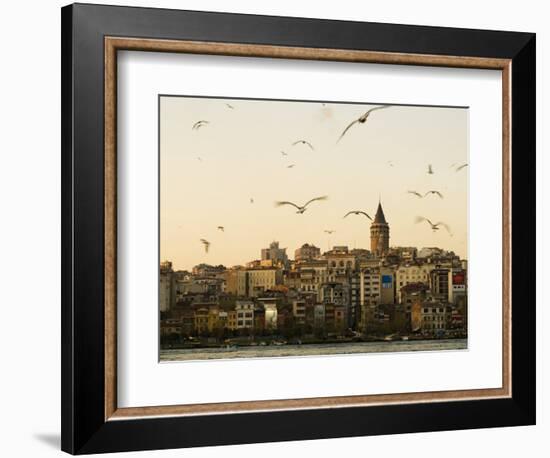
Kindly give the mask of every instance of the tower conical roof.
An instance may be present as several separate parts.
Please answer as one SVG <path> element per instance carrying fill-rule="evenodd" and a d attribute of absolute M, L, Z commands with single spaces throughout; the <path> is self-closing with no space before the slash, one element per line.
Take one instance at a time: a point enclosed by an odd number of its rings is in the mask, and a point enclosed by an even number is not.
<path fill-rule="evenodd" d="M 374 219 L 374 223 L 387 224 L 383 210 L 380 201 L 379 203 L 376 214 Z"/>

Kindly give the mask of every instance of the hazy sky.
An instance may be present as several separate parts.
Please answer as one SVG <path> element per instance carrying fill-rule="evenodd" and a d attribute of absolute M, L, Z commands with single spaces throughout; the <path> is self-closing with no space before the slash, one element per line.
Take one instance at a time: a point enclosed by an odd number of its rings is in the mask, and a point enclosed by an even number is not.
<path fill-rule="evenodd" d="M 307 242 L 326 250 L 329 244 L 370 249 L 370 222 L 363 216 L 342 217 L 350 210 L 364 210 L 373 217 L 380 197 L 390 229 L 390 246 L 436 246 L 454 251 L 462 257 L 467 258 L 467 208 L 468 166 L 457 173 L 450 164 L 468 162 L 468 109 L 458 108 L 394 106 L 373 112 L 365 124 L 355 124 L 338 144 L 338 138 L 347 125 L 374 105 L 327 102 L 324 107 L 321 103 L 161 96 L 160 101 L 160 258 L 172 261 L 175 269 L 188 269 L 201 262 L 231 266 L 260 258 L 260 250 L 276 239 L 292 259 L 296 248 Z M 310 199 L 328 194 L 329 200 L 311 204 L 301 216 L 291 206 L 275 207 L 274 201 L 289 200 L 301 205 Z M 414 224 L 417 215 L 450 224 L 452 236 L 442 229 L 434 233 L 426 222 Z M 444 199 L 431 195 L 423 199 L 407 194 L 408 189 L 417 191 L 440 190 Z M 303 145 L 290 146 L 297 139 L 305 139 L 314 146 L 315 152 Z M 192 130 L 193 123 L 206 119 L 210 123 L 197 130 Z M 205 253 L 201 237 L 211 242 L 209 253 Z M 428 164 L 432 164 L 434 175 L 427 174 Z M 324 233 L 325 229 L 336 230 L 330 237 Z M 220 225 L 225 227 L 225 233 L 216 228 Z"/>

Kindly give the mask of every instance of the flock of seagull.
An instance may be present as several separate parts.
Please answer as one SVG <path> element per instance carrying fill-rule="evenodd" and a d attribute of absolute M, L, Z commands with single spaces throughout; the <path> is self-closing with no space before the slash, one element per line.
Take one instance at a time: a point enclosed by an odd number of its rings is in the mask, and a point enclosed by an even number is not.
<path fill-rule="evenodd" d="M 366 123 L 370 115 L 376 111 L 391 108 L 393 105 L 381 105 L 369 109 L 360 116 L 349 123 L 342 132 L 336 142 L 339 143 L 352 127 Z M 297 215 L 305 213 L 309 205 L 313 203 L 328 200 L 328 195 L 315 197 L 306 202 L 302 205 L 289 201 L 275 201 L 275 207 L 288 206 L 295 207 Z M 428 218 L 418 215 L 415 219 L 415 223 L 427 222 L 434 233 L 443 227 L 452 235 L 449 225 L 442 221 L 434 223 Z M 445 198 L 439 190 L 429 190 L 423 193 L 413 190 L 408 190 L 407 193 L 420 199 L 433 195 L 437 196 L 441 199 Z M 291 147 L 295 147 L 300 145 L 308 147 L 311 151 L 315 151 L 315 147 L 308 141 L 304 139 L 299 139 L 291 143 Z M 350 210 L 343 217 L 344 219 L 351 215 L 361 215 L 372 221 L 374 221 L 369 214 L 362 210 Z M 192 131 L 197 131 L 210 124 L 210 121 L 204 119 L 195 122 L 192 127 Z M 459 172 L 469 165 L 466 163 L 454 163 L 449 167 Z M 212 243 L 202 237 L 200 241 L 203 245 L 206 253 L 208 253 Z M 427 174 L 432 175 L 435 173 L 432 164 L 428 164 Z M 325 229 L 324 232 L 330 235 L 337 231 L 331 229 Z M 234 106 L 226 102 L 225 105 L 228 109 L 235 110 Z M 225 233 L 225 226 L 217 226 L 217 230 Z M 293 163 L 286 166 L 289 170 L 297 165 Z M 280 151 L 283 157 L 287 157 L 288 153 L 284 151 Z M 391 160 L 387 162 L 390 167 L 394 167 L 394 163 Z M 249 204 L 254 204 L 254 200 L 251 196 Z M 202 157 L 197 157 L 198 160 L 202 162 Z"/>

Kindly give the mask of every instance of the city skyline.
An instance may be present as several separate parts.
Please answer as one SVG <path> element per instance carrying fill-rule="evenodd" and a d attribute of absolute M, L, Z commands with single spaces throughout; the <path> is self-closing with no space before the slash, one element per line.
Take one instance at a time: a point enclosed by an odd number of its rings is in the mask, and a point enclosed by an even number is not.
<path fill-rule="evenodd" d="M 188 269 L 200 263 L 233 266 L 258 258 L 258 249 L 276 239 L 290 254 L 305 243 L 313 244 L 324 251 L 333 246 L 370 249 L 370 220 L 359 216 L 343 217 L 349 210 L 364 210 L 373 218 L 380 199 L 391 228 L 390 246 L 441 247 L 467 260 L 467 168 L 456 172 L 456 164 L 468 163 L 468 110 L 463 108 L 393 106 L 372 114 L 365 124 L 355 124 L 338 143 L 344 127 L 374 105 L 202 98 L 162 96 L 160 100 L 160 206 L 160 260 L 170 260 L 176 269 Z M 327 201 L 313 203 L 304 214 L 299 214 L 289 205 L 278 208 L 273 204 L 280 199 L 302 204 L 313 197 L 328 195 Z M 432 231 L 427 222 L 414 223 L 417 216 L 448 223 L 453 235 L 444 230 Z M 412 190 L 423 194 L 437 189 L 444 197 L 431 194 L 421 198 L 408 193 Z M 192 128 L 198 120 L 209 120 L 197 130 Z M 211 248 L 206 252 L 200 239 L 207 239 Z M 304 138 L 314 147 L 304 144 L 291 144 Z M 329 235 L 326 230 L 336 231 Z"/>

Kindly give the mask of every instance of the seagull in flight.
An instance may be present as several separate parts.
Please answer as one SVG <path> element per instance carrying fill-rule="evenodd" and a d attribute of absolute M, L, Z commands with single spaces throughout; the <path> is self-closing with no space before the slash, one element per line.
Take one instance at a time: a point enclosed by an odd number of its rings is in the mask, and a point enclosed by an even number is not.
<path fill-rule="evenodd" d="M 288 155 L 285 151 L 281 151 L 281 155 L 284 156 L 288 156 Z"/>
<path fill-rule="evenodd" d="M 209 122 L 209 121 L 204 120 L 200 120 L 193 124 L 192 130 L 198 130 L 202 127 L 210 123 Z"/>
<path fill-rule="evenodd" d="M 337 231 L 333 230 L 324 230 L 324 232 L 330 235 L 335 232 Z"/>
<path fill-rule="evenodd" d="M 201 237 L 200 241 L 204 246 L 206 254 L 207 253 L 209 252 L 210 242 L 205 239 L 202 239 Z"/>
<path fill-rule="evenodd" d="M 372 221 L 372 219 L 366 212 L 358 210 L 353 210 L 355 211 L 350 211 L 342 218 L 345 218 L 350 215 L 352 214 L 357 215 L 363 215 Z"/>
<path fill-rule="evenodd" d="M 202 162 L 202 158 L 198 156 L 198 158 L 197 156 L 198 161 Z"/>
<path fill-rule="evenodd" d="M 275 206 L 280 207 L 278 206 L 289 205 L 294 206 L 298 211 L 295 213 L 299 214 L 303 214 L 306 210 L 308 205 L 312 203 L 312 202 L 319 201 L 327 200 L 329 196 L 319 196 L 321 197 L 316 197 L 312 199 L 307 202 L 302 206 L 300 206 L 292 202 L 288 201 L 279 201 L 275 202 Z"/>
<path fill-rule="evenodd" d="M 456 168 L 455 171 L 457 172 L 463 169 L 469 165 L 466 163 L 465 163 L 461 165 Z"/>
<path fill-rule="evenodd" d="M 350 128 L 356 124 L 362 124 L 366 123 L 367 120 L 371 113 L 378 110 L 385 109 L 390 107 L 389 105 L 385 105 L 383 106 L 379 106 L 372 108 L 368 110 L 362 115 L 358 118 L 351 122 L 345 129 L 340 136 L 337 141 L 337 143 L 343 138 Z"/>
<path fill-rule="evenodd" d="M 252 198 L 250 198 L 250 203 L 253 204 L 254 203 L 254 199 Z"/>
<path fill-rule="evenodd" d="M 217 226 L 217 229 L 223 232 L 224 232 L 224 226 Z"/>
<path fill-rule="evenodd" d="M 440 197 L 441 198 L 443 198 L 443 194 L 436 190 L 430 190 L 426 192 L 423 197 L 425 197 L 431 194 L 434 194 Z"/>
<path fill-rule="evenodd" d="M 431 164 L 428 165 L 428 169 L 427 173 L 430 174 L 434 174 L 434 172 Z"/>
<path fill-rule="evenodd" d="M 286 167 L 290 169 L 296 166 L 295 165 L 295 164 L 291 164 Z"/>
<path fill-rule="evenodd" d="M 450 228 L 446 223 L 442 222 L 433 223 L 428 219 L 424 217 L 420 216 L 417 216 L 415 220 L 416 223 L 419 223 L 425 221 L 430 225 L 433 232 L 439 230 L 439 226 L 440 226 L 444 227 L 452 236 Z"/>
<path fill-rule="evenodd" d="M 224 104 L 226 105 L 226 107 L 233 110 L 234 108 L 235 107 L 228 103 Z"/>
<path fill-rule="evenodd" d="M 413 190 L 406 191 L 408 192 L 406 193 L 410 194 L 414 195 L 419 198 L 423 198 L 424 196 L 418 192 Z"/>
<path fill-rule="evenodd" d="M 310 142 L 309 142 L 305 140 L 301 139 L 292 143 L 292 146 L 295 146 L 299 144 L 305 145 L 309 147 L 312 151 L 316 151 L 315 150 L 313 146 Z"/>

